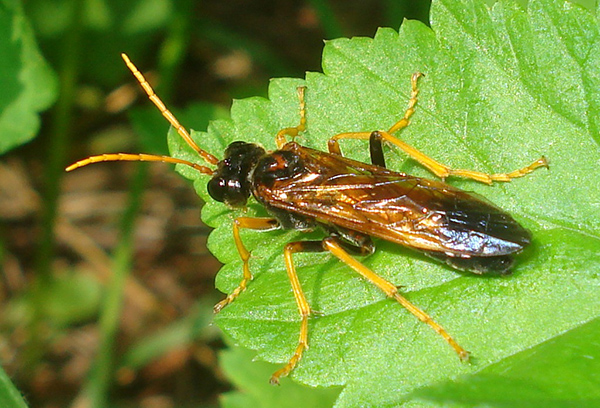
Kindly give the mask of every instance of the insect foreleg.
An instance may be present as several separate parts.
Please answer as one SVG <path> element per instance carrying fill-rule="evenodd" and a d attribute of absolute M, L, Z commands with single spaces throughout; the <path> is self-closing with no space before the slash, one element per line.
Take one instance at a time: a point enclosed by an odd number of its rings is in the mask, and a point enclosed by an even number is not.
<path fill-rule="evenodd" d="M 296 349 L 293 355 L 285 366 L 273 374 L 270 380 L 270 384 L 278 384 L 280 377 L 286 376 L 293 370 L 300 360 L 304 351 L 308 348 L 308 318 L 311 314 L 311 310 L 300 284 L 292 258 L 292 253 L 303 252 L 322 252 L 326 251 L 323 246 L 321 241 L 300 241 L 288 243 L 285 247 L 284 252 L 285 263 L 288 275 L 301 318 L 301 326 L 298 344 Z"/>
<path fill-rule="evenodd" d="M 243 243 L 240 236 L 240 228 L 259 230 L 271 230 L 279 227 L 279 222 L 273 218 L 263 218 L 239 217 L 234 220 L 232 229 L 236 247 L 243 262 L 243 279 L 235 290 L 224 299 L 215 305 L 214 310 L 217 313 L 226 306 L 235 300 L 246 288 L 249 281 L 252 280 L 252 276 L 249 266 L 249 261 L 251 254 L 246 248 Z"/>
<path fill-rule="evenodd" d="M 399 294 L 397 286 L 379 276 L 347 253 L 342 247 L 339 241 L 333 237 L 328 237 L 323 240 L 323 246 L 335 256 L 362 276 L 382 290 L 388 297 L 393 298 L 417 318 L 431 327 L 446 340 L 459 356 L 461 360 L 468 360 L 469 353 L 464 349 L 449 335 L 445 329 L 433 320 L 430 316 Z"/>

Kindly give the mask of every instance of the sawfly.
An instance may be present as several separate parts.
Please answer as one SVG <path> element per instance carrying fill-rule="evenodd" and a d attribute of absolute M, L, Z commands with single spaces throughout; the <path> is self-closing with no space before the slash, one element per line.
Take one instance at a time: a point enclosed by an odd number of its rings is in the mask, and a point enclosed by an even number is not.
<path fill-rule="evenodd" d="M 490 184 L 495 181 L 506 182 L 525 175 L 540 167 L 547 167 L 547 160 L 542 157 L 526 167 L 509 173 L 489 174 L 470 170 L 454 169 L 440 163 L 392 135 L 408 125 L 417 103 L 419 73 L 412 74 L 410 99 L 403 117 L 387 131 L 341 133 L 334 136 L 328 141 L 328 153 L 302 146 L 293 139 L 306 129 L 304 87 L 298 87 L 300 122 L 297 126 L 280 130 L 275 137 L 277 150 L 269 151 L 259 145 L 237 140 L 227 147 L 221 160 L 197 146 L 187 131 L 161 101 L 143 76 L 126 55 L 122 54 L 123 59 L 150 99 L 191 148 L 208 164 L 202 165 L 167 156 L 117 153 L 89 157 L 68 167 L 67 172 L 94 162 L 117 161 L 157 161 L 187 165 L 211 177 L 206 188 L 212 198 L 233 208 L 245 207 L 251 196 L 266 208 L 271 217 L 257 218 L 242 216 L 235 218 L 232 228 L 235 244 L 243 263 L 243 278 L 235 290 L 215 306 L 215 313 L 235 300 L 244 290 L 252 278 L 249 265 L 250 255 L 240 237 L 240 229 L 271 230 L 279 228 L 306 231 L 321 228 L 325 237 L 321 240 L 287 242 L 283 250 L 286 269 L 301 318 L 299 340 L 295 351 L 285 366 L 273 374 L 270 381 L 275 384 L 295 368 L 308 345 L 308 321 L 312 312 L 297 275 L 292 255 L 299 252 L 329 252 L 401 305 L 445 339 L 462 360 L 467 360 L 470 354 L 455 341 L 445 329 L 399 293 L 398 286 L 384 279 L 355 259 L 351 254 L 364 256 L 375 252 L 374 238 L 387 240 L 413 249 L 445 263 L 455 269 L 480 274 L 504 275 L 509 273 L 513 263 L 513 257 L 531 243 L 531 234 L 506 212 L 482 198 L 439 181 L 416 177 L 387 169 L 383 152 L 383 141 L 398 147 L 442 180 L 450 176 L 459 176 Z M 369 140 L 371 165 L 342 156 L 339 144 L 342 139 Z"/>

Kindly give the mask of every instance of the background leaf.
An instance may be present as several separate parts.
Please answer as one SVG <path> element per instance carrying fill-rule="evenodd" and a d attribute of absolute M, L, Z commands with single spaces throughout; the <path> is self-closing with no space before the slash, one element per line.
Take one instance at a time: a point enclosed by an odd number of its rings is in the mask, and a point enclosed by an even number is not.
<path fill-rule="evenodd" d="M 177 6 L 168 0 L 153 0 L 143 1 L 139 0 L 123 2 L 112 0 L 96 0 L 83 3 L 82 17 L 79 23 L 84 34 L 81 39 L 84 49 L 94 51 L 81 54 L 80 64 L 86 68 L 81 74 L 84 80 L 107 87 L 112 86 L 123 79 L 122 71 L 114 69 L 115 56 L 126 51 L 133 60 L 140 60 L 143 55 L 152 52 L 152 37 L 164 31 Z M 24 6 L 31 20 L 48 60 L 57 63 L 65 58 L 64 47 L 64 40 L 72 28 L 70 24 L 73 3 L 67 0 L 59 0 L 52 2 L 39 0 L 25 2 Z"/>
<path fill-rule="evenodd" d="M 11 381 L 2 368 L 0 368 L 0 403 L 2 407 L 11 408 L 24 408 L 28 406 L 24 401 L 22 396 Z"/>
<path fill-rule="evenodd" d="M 48 108 L 55 98 L 57 91 L 56 77 L 39 52 L 32 30 L 22 11 L 20 2 L 11 0 L 3 0 L 0 4 L 0 54 L 2 58 L 0 65 L 0 76 L 2 80 L 0 88 L 0 148 L 0 154 L 27 142 L 37 134 L 40 124 L 38 113 Z"/>
<path fill-rule="evenodd" d="M 409 96 L 409 77 L 415 71 L 424 72 L 417 114 L 401 138 L 448 165 L 491 172 L 517 169 L 544 154 L 551 159 L 551 172 L 539 171 L 521 180 L 489 187 L 465 180 L 449 180 L 453 185 L 482 194 L 517 217 L 535 236 L 533 245 L 521 256 L 513 276 L 496 279 L 462 275 L 403 248 L 379 240 L 377 254 L 362 260 L 386 279 L 403 286 L 403 292 L 449 330 L 474 356 L 472 364 L 462 364 L 439 336 L 326 254 L 299 254 L 295 259 L 311 306 L 323 314 L 310 320 L 310 349 L 292 376 L 298 381 L 315 386 L 345 385 L 336 406 L 394 406 L 412 399 L 414 390 L 456 379 L 458 387 L 467 386 L 461 379 L 573 330 L 599 316 L 600 202 L 598 130 L 599 36 L 597 16 L 573 4 L 559 1 L 530 1 L 526 11 L 510 0 L 498 3 L 491 9 L 476 1 L 439 0 L 431 6 L 431 29 L 418 22 L 406 21 L 398 32 L 381 28 L 374 38 L 339 39 L 327 42 L 323 57 L 323 74 L 308 73 L 305 81 L 286 79 L 272 80 L 268 99 L 256 98 L 234 102 L 231 121 L 214 122 L 205 133 L 196 133 L 196 140 L 211 152 L 220 153 L 230 141 L 242 139 L 273 148 L 276 130 L 298 123 L 298 106 L 295 87 L 306 83 L 308 130 L 301 143 L 323 149 L 328 138 L 339 132 L 387 128 L 402 115 Z M 288 231 L 260 233 L 245 230 L 242 237 L 254 256 L 251 266 L 256 278 L 245 293 L 217 317 L 218 324 L 235 341 L 256 351 L 266 361 L 284 363 L 291 355 L 298 339 L 299 319 L 281 256 L 284 242 L 319 237 Z M 220 291 L 230 292 L 239 282 L 242 267 L 231 238 L 231 222 L 238 214 L 211 200 L 205 192 L 206 178 L 184 168 L 181 173 L 196 180 L 197 192 L 208 202 L 203 210 L 203 221 L 216 228 L 208 240 L 211 251 L 225 264 L 216 280 Z M 426 177 L 427 173 L 394 149 L 387 153 L 389 167 Z M 345 143 L 342 149 L 352 157 L 367 160 L 366 143 Z M 171 150 L 177 157 L 194 158 L 178 139 L 171 137 Z M 599 359 L 597 347 L 583 347 L 579 352 Z M 252 204 L 247 214 L 266 214 L 262 208 Z M 565 377 L 561 384 L 568 388 L 576 379 Z"/>
<path fill-rule="evenodd" d="M 339 393 L 339 389 L 313 389 L 303 386 L 288 379 L 283 379 L 279 387 L 274 387 L 264 380 L 280 367 L 276 365 L 263 362 L 257 362 L 251 363 L 256 354 L 248 350 L 237 347 L 224 351 L 220 357 L 220 363 L 227 376 L 238 389 L 238 391 L 225 393 L 221 398 L 221 407 L 226 408 L 259 407 L 264 408 L 273 407 L 288 408 L 294 408 L 298 406 L 298 402 L 302 400 L 302 405 L 314 408 L 331 406 Z"/>

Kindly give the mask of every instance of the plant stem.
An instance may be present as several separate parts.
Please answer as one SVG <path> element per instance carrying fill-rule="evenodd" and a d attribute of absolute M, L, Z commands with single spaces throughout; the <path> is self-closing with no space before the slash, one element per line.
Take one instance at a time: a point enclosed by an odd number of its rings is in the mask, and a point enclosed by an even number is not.
<path fill-rule="evenodd" d="M 121 236 L 119 244 L 115 251 L 114 260 L 113 276 L 108 288 L 99 324 L 100 336 L 100 346 L 92 369 L 84 390 L 84 396 L 89 404 L 93 408 L 106 406 L 108 401 L 108 391 L 112 382 L 113 374 L 114 347 L 120 319 L 123 297 L 124 283 L 131 270 L 133 247 L 133 236 L 135 219 L 140 207 L 146 182 L 148 165 L 140 162 L 135 176 L 131 183 L 129 199 L 130 201 L 121 221 Z"/>
<path fill-rule="evenodd" d="M 81 34 L 81 25 L 83 10 L 83 0 L 74 0 L 70 2 L 71 10 L 70 27 L 65 39 L 59 74 L 60 86 L 59 99 L 53 111 L 52 120 L 47 149 L 47 162 L 45 174 L 43 197 L 44 207 L 42 218 L 42 235 L 37 255 L 37 266 L 38 276 L 42 283 L 51 281 L 51 266 L 54 253 L 54 229 L 60 185 L 66 160 L 66 152 L 71 132 L 72 112 L 75 96 L 75 89 L 79 78 Z"/>
<path fill-rule="evenodd" d="M 83 0 L 73 0 L 69 3 L 70 11 L 69 28 L 65 36 L 63 53 L 59 74 L 59 98 L 53 110 L 48 142 L 49 146 L 45 149 L 47 154 L 42 202 L 44 203 L 41 219 L 41 235 L 36 255 L 36 265 L 37 275 L 32 287 L 32 312 L 27 349 L 24 353 L 24 365 L 28 366 L 36 363 L 44 351 L 41 346 L 43 339 L 40 330 L 40 325 L 43 319 L 45 307 L 43 295 L 46 289 L 52 282 L 52 262 L 54 257 L 55 237 L 55 225 L 61 181 L 63 176 L 66 157 L 66 152 L 70 137 L 72 113 L 75 96 L 75 89 L 79 78 L 81 34 L 82 28 L 81 24 L 83 12 Z"/>

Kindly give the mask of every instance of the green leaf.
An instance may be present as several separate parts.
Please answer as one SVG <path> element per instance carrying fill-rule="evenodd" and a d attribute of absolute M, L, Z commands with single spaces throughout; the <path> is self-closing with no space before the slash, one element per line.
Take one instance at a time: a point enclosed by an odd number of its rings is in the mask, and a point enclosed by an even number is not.
<path fill-rule="evenodd" d="M 270 377 L 271 373 L 278 369 L 278 365 L 261 362 L 251 362 L 256 353 L 238 347 L 229 349 L 221 353 L 220 358 L 221 366 L 232 383 L 238 387 L 239 391 L 225 393 L 221 398 L 221 407 L 226 408 L 269 408 L 273 407 L 284 408 L 297 408 L 300 400 L 303 406 L 314 408 L 331 407 L 340 391 L 340 389 L 315 389 L 300 385 L 288 379 L 283 379 L 279 387 L 273 387 L 264 379 Z"/>
<path fill-rule="evenodd" d="M 42 57 L 39 51 L 31 28 L 23 13 L 20 2 L 16 0 L 1 0 L 0 5 L 0 73 L 0 124 L 0 154 L 29 141 L 37 134 L 40 126 L 40 121 L 38 113 L 48 108 L 55 99 L 57 94 L 57 81 L 53 72 Z"/>
<path fill-rule="evenodd" d="M 2 368 L 0 368 L 0 405 L 4 408 L 26 408 L 27 406 L 22 396 L 11 381 Z"/>
<path fill-rule="evenodd" d="M 600 407 L 600 361 L 597 357 L 600 353 L 600 343 L 597 336 L 600 331 L 600 318 L 594 320 L 546 342 L 491 365 L 478 373 L 461 378 L 459 382 L 448 382 L 416 391 L 415 396 L 440 402 L 446 406 L 451 403 L 467 406 L 487 406 L 506 407 L 525 406 L 562 407 L 566 406 L 589 407 Z M 566 378 L 572 379 L 567 389 L 563 384 Z"/>
<path fill-rule="evenodd" d="M 419 102 L 411 124 L 399 137 L 441 162 L 455 167 L 491 172 L 512 171 L 546 154 L 551 163 L 551 171 L 540 170 L 524 178 L 489 187 L 469 180 L 449 179 L 450 184 L 481 194 L 514 215 L 534 236 L 533 244 L 519 258 L 513 276 L 492 278 L 460 274 L 407 249 L 379 240 L 377 253 L 360 260 L 383 277 L 402 287 L 402 292 L 448 330 L 473 355 L 473 362 L 464 365 L 438 335 L 328 254 L 294 254 L 302 286 L 313 309 L 321 312 L 309 320 L 309 348 L 292 376 L 297 381 L 314 386 L 345 385 L 336 407 L 412 405 L 416 390 L 455 382 L 457 388 L 469 389 L 468 376 L 508 361 L 514 356 L 570 332 L 600 316 L 600 147 L 600 28 L 596 14 L 565 1 L 531 0 L 526 9 L 508 0 L 495 4 L 491 9 L 476 0 L 438 0 L 431 5 L 431 29 L 416 21 L 405 21 L 399 32 L 381 28 L 374 38 L 338 39 L 325 43 L 322 73 L 308 73 L 305 80 L 277 79 L 270 82 L 269 99 L 254 98 L 233 102 L 230 121 L 213 122 L 206 133 L 193 134 L 200 145 L 218 156 L 234 140 L 257 142 L 274 150 L 274 136 L 280 128 L 298 124 L 297 86 L 305 83 L 308 132 L 297 140 L 308 146 L 326 150 L 326 141 L 336 133 L 388 128 L 403 115 L 410 93 L 410 75 L 417 71 L 427 74 L 420 82 Z M 323 237 L 320 233 L 302 234 L 294 231 L 242 232 L 242 240 L 252 252 L 251 268 L 255 278 L 244 293 L 217 316 L 217 324 L 240 345 L 257 351 L 259 358 L 283 365 L 292 356 L 299 335 L 299 317 L 283 262 L 282 250 L 285 242 Z M 232 211 L 206 195 L 207 178 L 187 168 L 180 172 L 195 181 L 196 190 L 207 202 L 201 214 L 206 223 L 215 228 L 209 239 L 210 250 L 225 264 L 217 278 L 217 288 L 229 294 L 240 281 L 242 266 L 231 235 L 231 222 L 237 216 L 267 215 L 264 209 L 252 203 L 246 213 Z M 391 148 L 386 152 L 388 167 L 421 176 L 432 176 L 401 152 Z M 355 159 L 368 161 L 367 142 L 345 140 L 341 149 Z M 171 151 L 175 156 L 198 161 L 191 150 L 171 132 Z M 582 401 L 576 378 L 564 376 L 558 386 Z M 583 344 L 577 354 L 600 359 L 597 346 Z M 566 359 L 560 372 L 569 372 L 577 362 Z"/>

